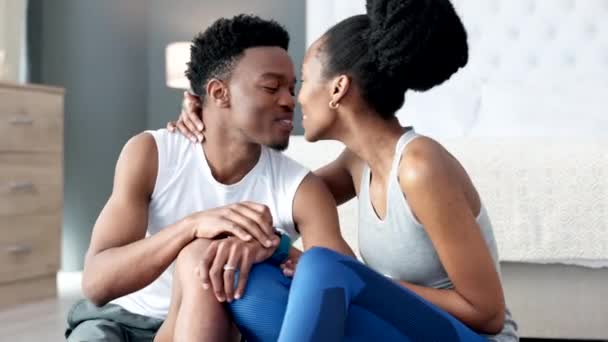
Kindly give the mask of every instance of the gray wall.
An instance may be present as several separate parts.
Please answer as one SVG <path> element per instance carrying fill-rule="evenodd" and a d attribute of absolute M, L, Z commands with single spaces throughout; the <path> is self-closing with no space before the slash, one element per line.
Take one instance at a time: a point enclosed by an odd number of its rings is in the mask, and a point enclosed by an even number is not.
<path fill-rule="evenodd" d="M 32 82 L 66 87 L 65 118 L 65 189 L 62 268 L 67 271 L 82 270 L 84 256 L 95 220 L 110 194 L 115 163 L 120 150 L 129 137 L 144 129 L 164 127 L 166 121 L 177 117 L 182 91 L 166 88 L 164 72 L 164 49 L 169 42 L 180 40 L 191 40 L 194 34 L 204 29 L 217 18 L 242 13 L 250 13 L 277 20 L 286 26 L 292 36 L 290 53 L 298 67 L 301 63 L 305 46 L 305 1 L 263 0 L 233 0 L 217 1 L 109 0 L 30 0 L 28 12 L 28 37 Z"/>
<path fill-rule="evenodd" d="M 49 1 L 30 1 L 30 13 L 36 13 L 37 20 L 30 35 L 30 43 L 37 46 L 32 57 L 32 81 L 65 87 L 64 175 L 65 179 L 62 269 L 67 270 L 78 270 L 82 268 L 84 256 L 95 220 L 111 191 L 114 165 L 121 148 L 129 137 L 145 128 L 147 117 L 146 107 L 148 75 L 147 60 L 147 13 L 144 0 L 129 0 L 93 1 L 71 0 Z"/>
<path fill-rule="evenodd" d="M 296 66 L 296 74 L 299 79 L 300 67 L 303 57 L 306 43 L 305 38 L 305 20 L 306 2 L 302 0 L 235 0 L 213 1 L 187 0 L 176 1 L 154 0 L 149 2 L 150 8 L 148 42 L 149 53 L 148 114 L 148 127 L 155 127 L 165 126 L 166 122 L 177 116 L 183 91 L 172 89 L 165 87 L 164 60 L 164 50 L 166 45 L 174 41 L 190 41 L 196 33 L 202 31 L 219 17 L 229 17 L 240 13 L 255 14 L 264 18 L 273 19 L 284 25 L 291 35 L 290 52 Z M 297 119 L 296 133 L 301 134 L 301 120 Z M 300 114 L 296 112 L 296 118 L 301 118 Z"/>

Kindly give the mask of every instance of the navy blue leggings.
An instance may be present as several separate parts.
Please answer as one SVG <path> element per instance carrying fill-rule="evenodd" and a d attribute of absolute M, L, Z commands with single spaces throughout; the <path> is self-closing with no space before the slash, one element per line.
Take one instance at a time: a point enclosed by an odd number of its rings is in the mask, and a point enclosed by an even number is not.
<path fill-rule="evenodd" d="M 353 258 L 344 256 L 324 248 L 312 248 L 300 258 L 293 281 L 283 275 L 279 268 L 265 263 L 254 266 L 250 274 L 246 291 L 242 299 L 233 302 L 230 307 L 233 318 L 247 341 L 280 341 L 284 342 L 303 341 L 487 341 L 484 337 L 474 332 L 449 314 Z"/>

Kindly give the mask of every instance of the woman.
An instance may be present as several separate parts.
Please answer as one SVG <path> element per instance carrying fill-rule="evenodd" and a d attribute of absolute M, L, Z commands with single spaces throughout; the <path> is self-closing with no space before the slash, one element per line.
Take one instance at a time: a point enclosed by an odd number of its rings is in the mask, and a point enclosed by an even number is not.
<path fill-rule="evenodd" d="M 425 91 L 442 83 L 468 62 L 466 31 L 449 0 L 367 0 L 367 15 L 353 16 L 335 25 L 307 50 L 302 69 L 302 85 L 298 100 L 302 107 L 305 136 L 308 141 L 331 139 L 342 141 L 347 148 L 336 160 L 315 172 L 325 181 L 339 205 L 357 195 L 359 202 L 359 249 L 365 264 L 325 249 L 313 248 L 300 258 L 292 285 L 269 291 L 255 291 L 264 280 L 250 278 L 247 296 L 231 305 L 235 320 L 246 336 L 256 339 L 256 317 L 241 317 L 238 306 L 247 300 L 262 303 L 281 291 L 289 293 L 285 316 L 274 319 L 280 341 L 394 340 L 413 341 L 517 341 L 516 326 L 505 306 L 498 268 L 497 250 L 489 217 L 472 182 L 459 162 L 434 140 L 417 134 L 413 128 L 401 127 L 394 114 L 404 104 L 404 95 L 407 90 Z M 182 114 L 177 125 L 185 135 L 202 135 L 202 124 L 192 112 Z"/>

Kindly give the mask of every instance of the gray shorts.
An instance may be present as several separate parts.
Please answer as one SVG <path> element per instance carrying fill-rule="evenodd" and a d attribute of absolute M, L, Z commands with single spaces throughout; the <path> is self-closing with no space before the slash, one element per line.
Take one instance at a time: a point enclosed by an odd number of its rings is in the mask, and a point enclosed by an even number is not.
<path fill-rule="evenodd" d="M 102 307 L 98 307 L 86 300 L 79 300 L 71 309 L 67 318 L 67 327 L 65 334 L 67 341 L 79 342 L 84 341 L 152 341 L 163 321 L 159 319 L 140 315 L 132 313 L 115 304 L 108 304 Z"/>

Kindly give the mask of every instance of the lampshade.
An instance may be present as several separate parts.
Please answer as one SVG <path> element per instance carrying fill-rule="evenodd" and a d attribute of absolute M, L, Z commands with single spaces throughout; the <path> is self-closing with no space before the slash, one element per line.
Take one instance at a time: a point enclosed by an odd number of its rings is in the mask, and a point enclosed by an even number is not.
<path fill-rule="evenodd" d="M 191 42 L 175 42 L 167 45 L 165 53 L 166 57 L 166 82 L 168 87 L 182 89 L 189 89 L 190 87 L 189 81 L 185 75 L 187 64 L 186 64 L 190 59 L 190 50 Z"/>

